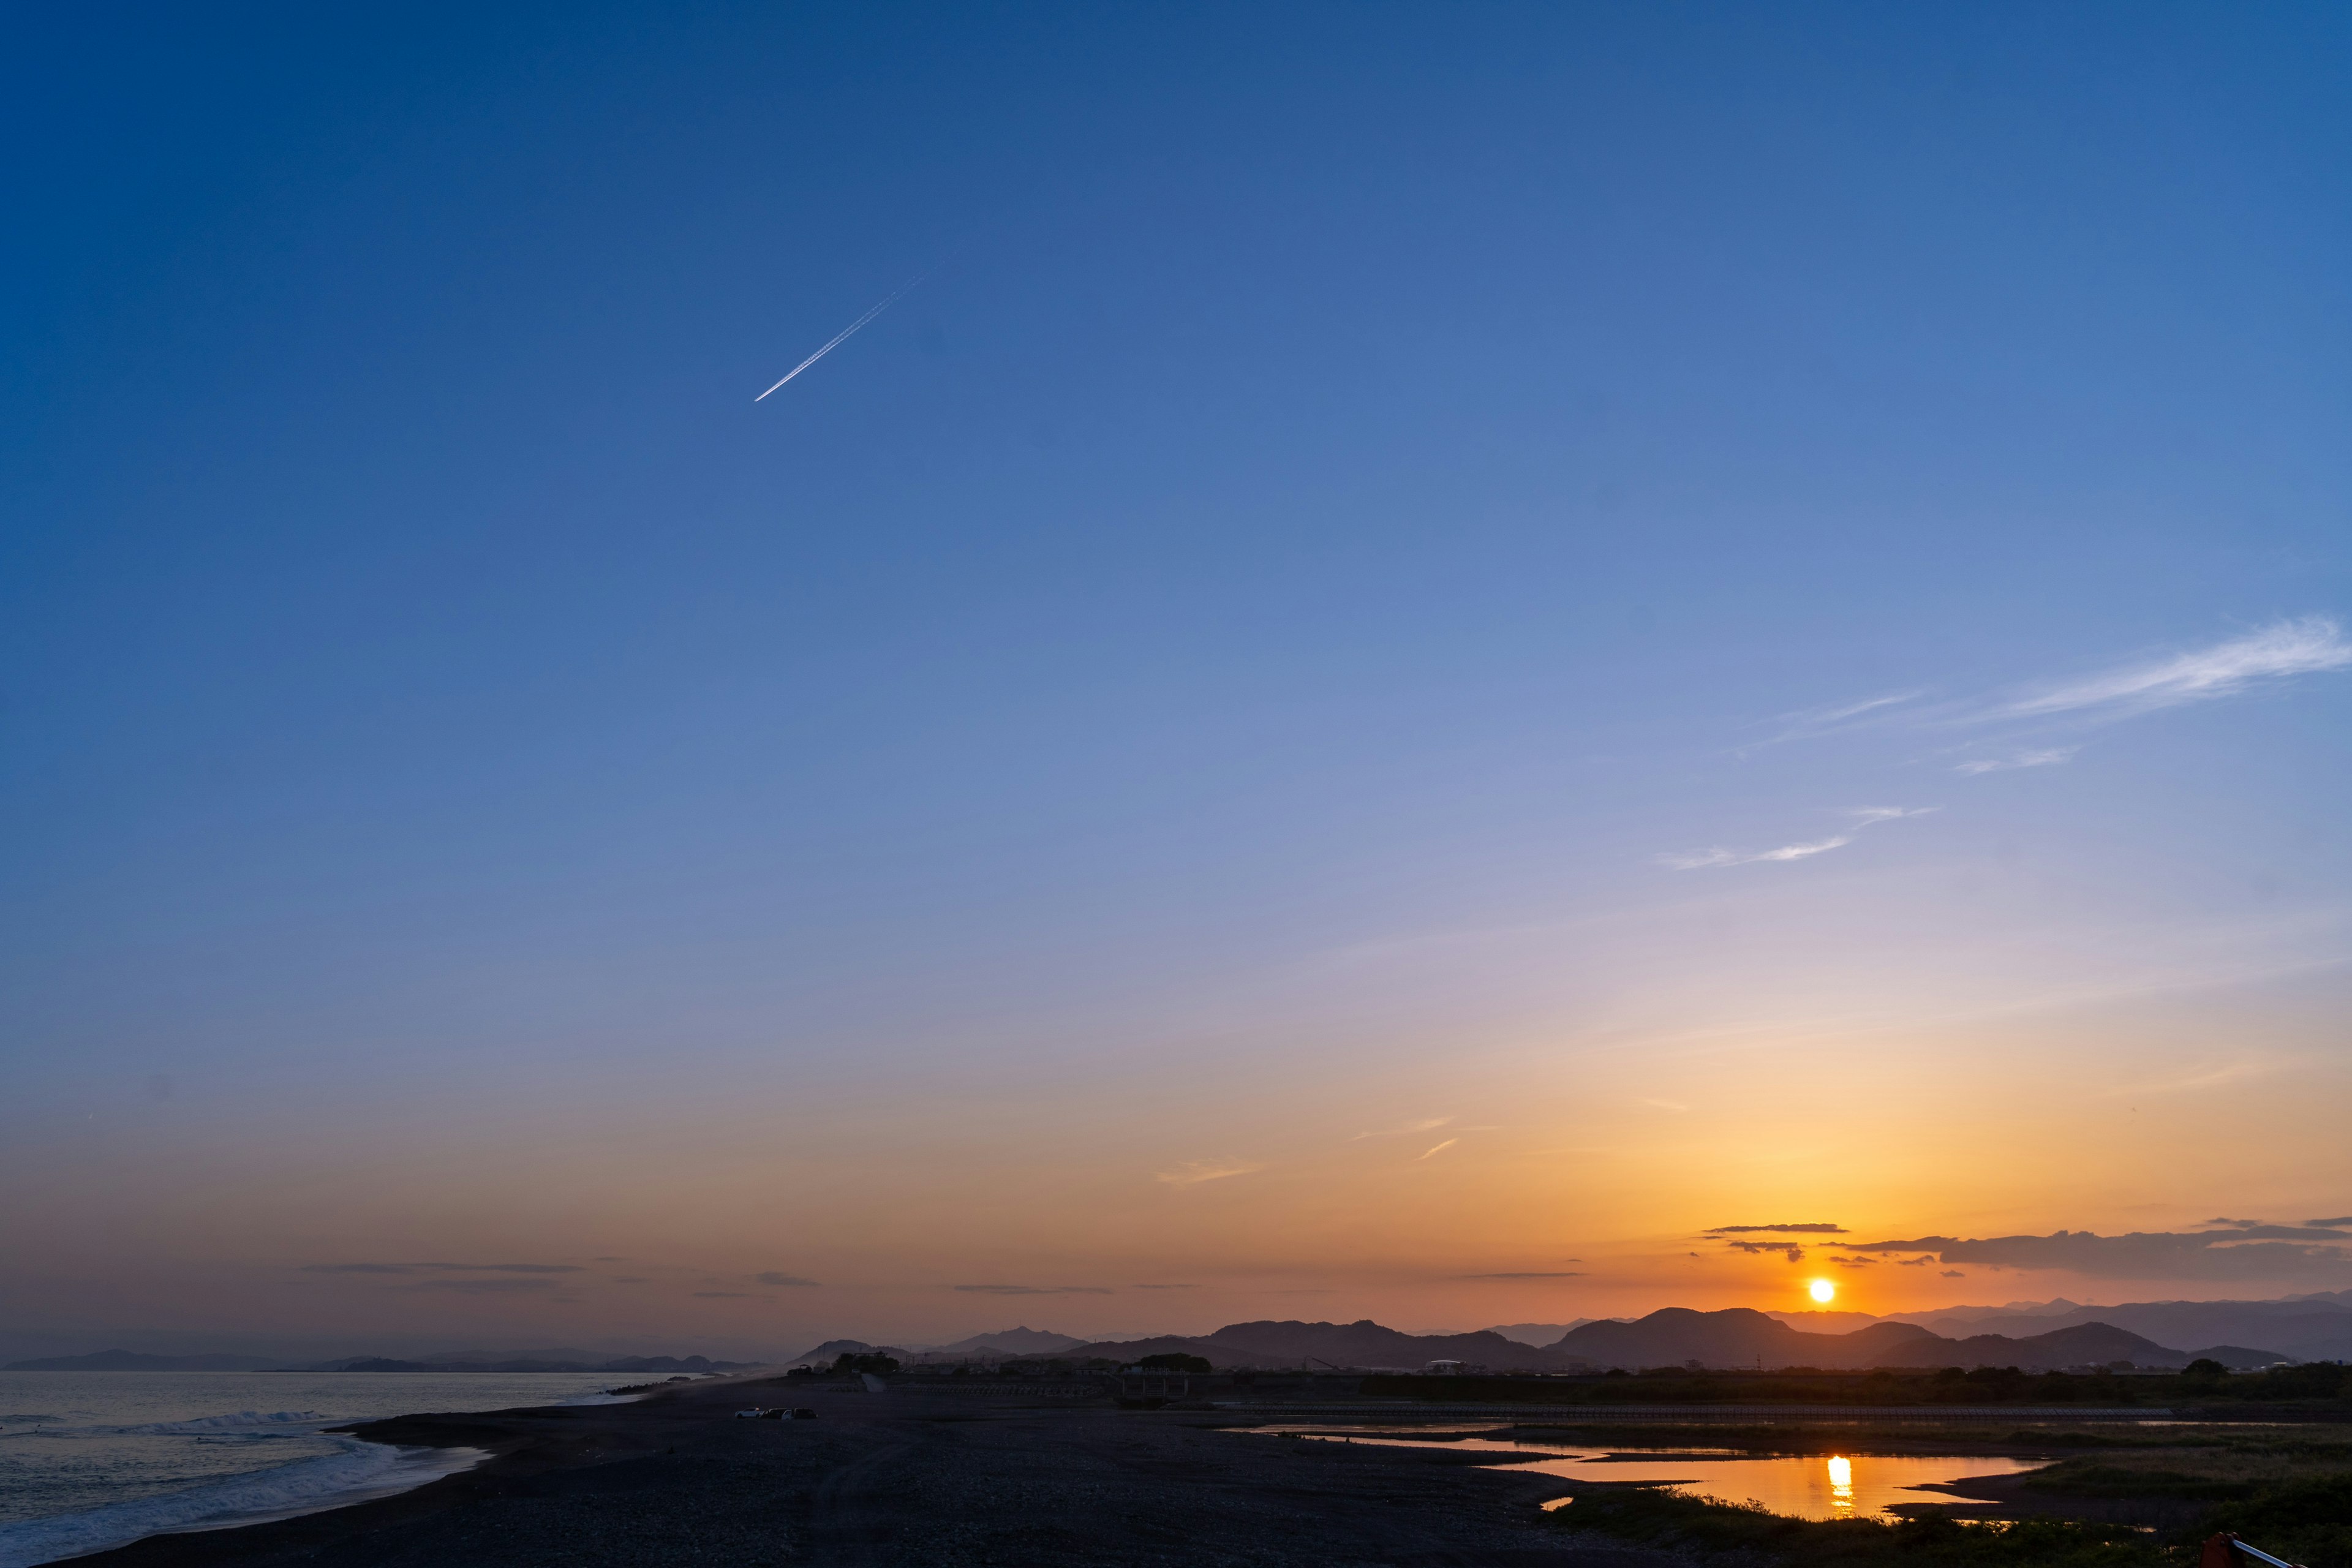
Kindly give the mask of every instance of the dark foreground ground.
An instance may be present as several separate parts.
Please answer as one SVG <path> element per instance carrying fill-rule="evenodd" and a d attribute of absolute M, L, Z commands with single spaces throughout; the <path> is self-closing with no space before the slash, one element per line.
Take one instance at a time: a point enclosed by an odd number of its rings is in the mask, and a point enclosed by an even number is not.
<path fill-rule="evenodd" d="M 1292 1442 L 1211 1428 L 1181 1414 L 1026 1407 L 1006 1401 L 905 1391 L 854 1394 L 772 1383 L 686 1386 L 630 1405 L 397 1419 L 354 1429 L 374 1441 L 487 1448 L 498 1457 L 479 1468 L 393 1499 L 242 1529 L 156 1537 L 78 1562 L 112 1568 L 230 1568 L 297 1563 L 321 1568 L 449 1568 L 672 1564 L 1075 1565 L 1138 1564 L 1253 1568 L 1670 1568 L 1675 1558 L 1568 1531 L 1538 1508 L 1565 1489 L 1552 1478 L 1476 1468 L 1454 1454 Z M 816 1421 L 737 1421 L 738 1406 L 782 1403 L 817 1407 Z"/>

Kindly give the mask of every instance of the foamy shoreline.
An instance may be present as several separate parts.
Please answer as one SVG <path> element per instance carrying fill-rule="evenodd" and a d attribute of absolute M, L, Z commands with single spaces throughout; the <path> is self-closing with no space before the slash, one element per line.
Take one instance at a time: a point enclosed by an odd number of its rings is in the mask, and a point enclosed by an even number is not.
<path fill-rule="evenodd" d="M 336 1436 L 342 1451 L 306 1458 L 181 1490 L 89 1510 L 0 1525 L 0 1568 L 26 1568 L 100 1552 L 153 1535 L 227 1529 L 321 1511 L 397 1494 L 475 1467 L 490 1456 L 475 1448 L 404 1447 Z"/>
<path fill-rule="evenodd" d="M 272 1434 L 304 1439 L 303 1447 L 332 1445 L 332 1452 L 317 1452 L 247 1470 L 197 1479 L 175 1489 L 0 1522 L 0 1568 L 26 1568 L 89 1555 L 157 1535 L 221 1531 L 335 1510 L 404 1493 L 476 1467 L 492 1457 L 485 1448 L 429 1443 L 375 1441 L 357 1432 L 389 1417 L 380 1415 L 329 1415 L 320 1408 L 284 1410 L 247 1409 L 164 1421 L 67 1425 L 21 1436 L 101 1439 L 106 1436 L 213 1438 Z M 599 1391 L 507 1405 L 510 1409 L 628 1403 L 639 1395 Z M 413 1389 L 427 1410 L 434 1394 Z"/>

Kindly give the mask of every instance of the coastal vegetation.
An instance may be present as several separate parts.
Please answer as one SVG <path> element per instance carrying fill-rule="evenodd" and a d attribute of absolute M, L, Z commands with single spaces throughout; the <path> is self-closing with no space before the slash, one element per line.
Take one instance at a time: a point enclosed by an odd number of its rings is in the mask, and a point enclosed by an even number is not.
<path fill-rule="evenodd" d="M 1549 1516 L 1564 1526 L 1598 1531 L 1635 1542 L 1702 1554 L 1730 1554 L 1808 1564 L 1810 1568 L 2177 1568 L 2178 1560 L 2166 1547 L 2133 1528 L 2048 1519 L 1963 1524 L 1939 1514 L 1888 1523 L 1869 1520 L 1808 1521 L 1773 1513 L 1758 1505 L 1689 1497 L 1657 1488 L 1622 1486 L 1578 1491 L 1573 1504 Z"/>
<path fill-rule="evenodd" d="M 1958 1520 L 1933 1510 L 1895 1523 L 1862 1520 L 1811 1521 L 1769 1513 L 1755 1506 L 1636 1486 L 1580 1487 L 1559 1520 L 1642 1542 L 1707 1552 L 1743 1552 L 1813 1564 L 1937 1568 L 2024 1564 L 2028 1568 L 2197 1568 L 2200 1543 L 2215 1533 L 2229 1532 L 2306 1568 L 2352 1568 L 2352 1427 L 2316 1425 L 2305 1427 L 2128 1428 L 2108 1433 L 2017 1429 L 2000 1441 L 2007 1448 L 2081 1446 L 2097 1449 L 2032 1472 L 2021 1484 L 2025 1518 Z M 1874 1434 L 1742 1435 L 1750 1449 L 1924 1446 L 1918 1430 L 1885 1427 Z M 1727 1436 L 1710 1427 L 1708 1442 L 1724 1442 Z"/>

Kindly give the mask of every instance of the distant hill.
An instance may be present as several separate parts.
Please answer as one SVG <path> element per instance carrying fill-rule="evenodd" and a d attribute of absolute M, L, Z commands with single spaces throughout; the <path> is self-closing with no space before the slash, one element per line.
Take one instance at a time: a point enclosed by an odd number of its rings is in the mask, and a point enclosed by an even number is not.
<path fill-rule="evenodd" d="M 2080 1304 L 2063 1298 L 2054 1298 L 2045 1302 L 2013 1301 L 2000 1306 L 1965 1306 L 1939 1309 L 1930 1312 L 1888 1314 L 1904 1321 L 1917 1321 L 1931 1327 L 1945 1320 L 1958 1324 L 1979 1323 L 2001 1318 L 2033 1318 L 2054 1319 L 2082 1309 Z"/>
<path fill-rule="evenodd" d="M 2044 1369 L 2127 1361 L 2137 1366 L 2179 1366 L 2203 1355 L 2240 1368 L 2287 1359 L 2279 1352 L 2220 1344 L 2201 1351 L 2177 1350 L 2105 1322 L 2077 1323 L 2016 1339 L 1991 1332 L 1952 1340 L 1909 1322 L 1883 1321 L 1850 1333 L 1805 1333 L 1770 1315 L 1741 1308 L 1708 1312 L 1664 1308 L 1630 1323 L 1601 1321 L 1572 1331 L 1549 1349 L 1606 1367 L 1639 1368 L 1697 1363 L 1711 1368 L 1812 1366 L 1832 1371 L 1882 1367 L 2007 1366 Z"/>
<path fill-rule="evenodd" d="M 574 1346 L 489 1350 L 477 1349 L 424 1354 L 414 1358 L 429 1365 L 474 1365 L 511 1362 L 530 1362 L 595 1366 L 615 1358 L 614 1352 Z"/>
<path fill-rule="evenodd" d="M 1580 1318 L 1560 1323 L 1523 1323 L 1492 1326 L 1486 1331 L 1531 1347 L 1548 1347 L 1572 1330 L 1596 1320 Z"/>
<path fill-rule="evenodd" d="M 1449 1335 L 1412 1335 L 1364 1320 L 1350 1324 L 1265 1321 L 1230 1324 L 1202 1337 L 1164 1336 L 1134 1341 L 1094 1342 L 1062 1352 L 1075 1358 L 1102 1358 L 1130 1362 L 1146 1355 L 1172 1352 L 1200 1355 L 1221 1370 L 1298 1368 L 1316 1364 L 1354 1370 L 1377 1368 L 1419 1370 L 1433 1359 L 1454 1359 L 1495 1370 L 1564 1370 L 1570 1363 L 1549 1352 L 1491 1331 Z"/>
<path fill-rule="evenodd" d="M 1097 1342 L 1074 1347 L 1063 1353 L 1074 1360 L 1108 1359 L 1128 1365 L 1150 1355 L 1176 1352 L 1206 1358 L 1217 1370 L 1262 1370 L 1299 1364 L 1295 1359 L 1286 1361 L 1222 1344 L 1213 1339 L 1169 1335 L 1129 1341 Z"/>
<path fill-rule="evenodd" d="M 1533 1347 L 1490 1331 L 1448 1335 L 1412 1335 L 1363 1320 L 1349 1324 L 1262 1321 L 1226 1325 L 1205 1337 L 1208 1342 L 1265 1358 L 1275 1364 L 1298 1365 L 1319 1361 L 1344 1367 L 1384 1367 L 1417 1370 L 1433 1359 L 1452 1359 L 1487 1365 L 1496 1370 L 1546 1367 L 1556 1362 Z"/>
<path fill-rule="evenodd" d="M 1549 1348 L 1558 1354 L 1579 1358 L 1606 1369 L 1681 1365 L 1692 1362 L 1716 1368 L 1813 1366 L 1830 1369 L 1873 1365 L 1904 1342 L 1934 1337 L 1914 1325 L 1883 1321 L 1848 1334 L 1811 1334 L 1800 1331 L 1761 1311 L 1738 1308 L 1708 1312 L 1669 1307 L 1628 1323 L 1602 1320 L 1571 1331 Z"/>
<path fill-rule="evenodd" d="M 1039 1355 L 1066 1350 L 1088 1342 L 1081 1339 L 1055 1332 L 1019 1327 L 1013 1329 L 973 1335 L 952 1343 L 932 1347 L 933 1352 L 998 1352 L 1008 1355 Z"/>
<path fill-rule="evenodd" d="M 1909 1321 L 1913 1320 L 1894 1315 L 1884 1315 L 1845 1310 L 1822 1310 L 1795 1312 L 1767 1310 L 1766 1315 L 1802 1332 L 1820 1334 L 1839 1334 L 1850 1332 L 1885 1321 Z"/>
<path fill-rule="evenodd" d="M 828 1341 L 798 1356 L 788 1358 L 789 1364 L 829 1363 L 841 1354 L 885 1354 L 905 1362 L 912 1359 L 914 1352 L 901 1347 L 871 1344 L 849 1339 L 836 1339 Z"/>
<path fill-rule="evenodd" d="M 2055 1319 L 1992 1317 L 1976 1320 L 1973 1328 L 1996 1333 L 2030 1322 L 2036 1328 L 2068 1327 L 2094 1321 L 2106 1323 L 2168 1345 L 2214 1343 L 2273 1346 L 2286 1358 L 2301 1361 L 2352 1359 L 2352 1309 L 2333 1294 L 2284 1300 L 2169 1301 L 2077 1308 Z M 1955 1331 L 1943 1318 L 1930 1323 L 1941 1333 Z"/>
<path fill-rule="evenodd" d="M 2107 1323 L 2090 1321 L 2021 1338 L 1985 1333 L 1956 1341 L 1935 1336 L 1915 1341 L 1871 1364 L 1894 1366 L 1988 1365 L 2053 1368 L 2126 1361 L 2139 1367 L 2184 1365 L 2203 1356 L 2242 1370 L 2287 1359 L 2278 1352 L 2221 1346 L 2189 1351 L 2175 1350 Z"/>
<path fill-rule="evenodd" d="M 1130 1363 L 1160 1352 L 1198 1355 L 1221 1370 L 1267 1370 L 1322 1366 L 1349 1370 L 1419 1369 L 1436 1359 L 1454 1360 L 1499 1372 L 1627 1369 L 1696 1364 L 1714 1369 L 1813 1367 L 1828 1370 L 2009 1366 L 2042 1370 L 2125 1362 L 2137 1367 L 2178 1367 L 2203 1356 L 2242 1370 L 2292 1358 L 2262 1334 L 2184 1333 L 2167 1342 L 2109 1321 L 2064 1321 L 2075 1314 L 2114 1310 L 2034 1302 L 2035 1313 L 1993 1314 L 1990 1321 L 2037 1330 L 2018 1338 L 1990 1331 L 1949 1338 L 1912 1321 L 1834 1313 L 1832 1321 L 1863 1321 L 1864 1326 L 1843 1332 L 1810 1332 L 1785 1320 L 1801 1316 L 1735 1309 L 1709 1311 L 1668 1307 L 1634 1321 L 1598 1320 L 1571 1324 L 1549 1343 L 1531 1343 L 1500 1329 L 1457 1334 L 1409 1334 L 1364 1319 L 1351 1323 L 1260 1321 L 1228 1324 L 1208 1334 L 1079 1342 L 1062 1335 L 1025 1330 L 979 1335 L 930 1354 L 992 1352 Z M 2352 1312 L 2326 1303 L 2256 1304 L 2288 1309 L 2282 1324 L 2311 1318 L 2352 1322 Z M 803 1362 L 880 1351 L 907 1359 L 906 1352 L 836 1339 L 804 1354 Z M 1020 1335 L 1034 1348 L 1014 1349 Z M 1521 1332 L 1544 1325 L 1509 1325 Z"/>
<path fill-rule="evenodd" d="M 212 1371 L 253 1371 L 269 1368 L 279 1359 L 231 1354 L 154 1355 L 115 1349 L 82 1355 L 37 1359 L 11 1363 L 0 1371 L 132 1371 L 163 1372 Z"/>

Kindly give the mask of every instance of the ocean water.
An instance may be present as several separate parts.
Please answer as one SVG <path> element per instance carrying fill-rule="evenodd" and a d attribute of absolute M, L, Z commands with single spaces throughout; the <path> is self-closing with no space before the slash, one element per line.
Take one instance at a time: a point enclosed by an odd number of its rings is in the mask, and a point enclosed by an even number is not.
<path fill-rule="evenodd" d="M 220 1528 L 316 1510 L 396 1492 L 466 1468 L 483 1457 L 473 1450 L 394 1447 L 326 1432 L 328 1426 L 407 1414 L 490 1410 L 606 1400 L 614 1384 L 649 1380 L 610 1373 L 383 1373 L 0 1372 L 0 1568 L 27 1568 L 162 1532 Z"/>

